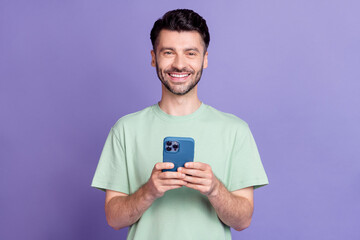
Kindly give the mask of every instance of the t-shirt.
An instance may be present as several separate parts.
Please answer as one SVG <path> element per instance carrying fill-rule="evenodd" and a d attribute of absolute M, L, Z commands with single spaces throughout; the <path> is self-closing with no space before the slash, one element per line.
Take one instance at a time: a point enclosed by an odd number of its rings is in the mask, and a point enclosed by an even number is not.
<path fill-rule="evenodd" d="M 210 164 L 213 172 L 229 191 L 233 191 L 251 186 L 255 188 L 268 184 L 268 180 L 261 161 L 256 144 L 247 123 L 232 114 L 224 113 L 203 103 L 194 113 L 183 116 L 174 116 L 163 112 L 157 103 L 138 112 L 127 115 L 119 119 L 111 129 L 106 141 L 91 186 L 105 191 L 105 189 L 131 194 L 148 181 L 154 166 L 157 162 L 162 162 L 163 152 L 163 141 L 165 137 L 191 137 L 195 140 L 194 161 Z M 161 197 L 154 201 L 137 222 L 130 226 L 128 232 L 128 239 L 142 240 L 146 239 L 163 240 L 172 240 L 203 239 L 210 240 L 231 239 L 230 227 L 222 223 L 208 199 L 198 191 L 183 186 L 178 189 L 169 190 Z"/>

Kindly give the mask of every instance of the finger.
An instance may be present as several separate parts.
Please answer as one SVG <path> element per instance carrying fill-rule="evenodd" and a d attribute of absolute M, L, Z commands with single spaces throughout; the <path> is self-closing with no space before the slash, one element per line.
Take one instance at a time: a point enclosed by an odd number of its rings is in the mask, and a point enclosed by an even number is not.
<path fill-rule="evenodd" d="M 202 185 L 200 185 L 188 183 L 186 186 L 186 187 L 191 188 L 195 190 L 197 190 L 201 192 L 203 192 L 204 189 L 203 189 Z"/>
<path fill-rule="evenodd" d="M 183 187 L 183 185 L 173 185 L 171 186 L 166 186 L 166 188 L 164 188 L 165 190 L 166 191 L 179 188 Z"/>
<path fill-rule="evenodd" d="M 172 178 L 178 179 L 180 178 L 181 179 L 185 177 L 185 174 L 180 172 L 176 172 L 166 171 L 168 172 L 163 172 L 159 174 L 159 178 L 162 179 L 174 179 Z"/>
<path fill-rule="evenodd" d="M 184 179 L 184 181 L 188 182 L 189 183 L 201 185 L 210 185 L 210 180 L 203 178 L 194 177 L 190 176 L 186 176 Z"/>
<path fill-rule="evenodd" d="M 207 172 L 202 170 L 193 169 L 185 168 L 179 168 L 178 171 L 187 175 L 189 175 L 197 177 L 205 178 L 209 177 Z"/>
<path fill-rule="evenodd" d="M 187 184 L 187 182 L 182 180 L 171 179 L 169 180 L 162 181 L 162 184 L 165 186 L 169 186 L 178 185 L 183 186 Z"/>
<path fill-rule="evenodd" d="M 209 165 L 204 163 L 198 162 L 189 162 L 185 163 L 185 168 L 190 168 L 202 170 L 207 170 L 209 167 Z"/>
<path fill-rule="evenodd" d="M 170 169 L 174 168 L 174 164 L 170 162 L 159 162 L 157 163 L 156 163 L 153 169 L 153 170 L 158 171 L 160 171 L 164 169 Z"/>

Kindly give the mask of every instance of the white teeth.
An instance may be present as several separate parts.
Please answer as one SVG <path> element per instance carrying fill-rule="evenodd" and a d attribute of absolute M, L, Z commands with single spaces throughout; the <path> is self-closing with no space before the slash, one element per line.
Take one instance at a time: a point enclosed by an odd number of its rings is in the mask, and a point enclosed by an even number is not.
<path fill-rule="evenodd" d="M 186 77 L 190 74 L 170 74 L 170 76 L 175 77 L 181 78 L 182 77 Z"/>

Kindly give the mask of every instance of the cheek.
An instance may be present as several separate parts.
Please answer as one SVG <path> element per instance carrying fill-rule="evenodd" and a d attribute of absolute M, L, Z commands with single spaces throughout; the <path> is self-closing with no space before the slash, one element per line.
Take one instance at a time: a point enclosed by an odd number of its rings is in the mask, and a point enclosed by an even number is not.
<path fill-rule="evenodd" d="M 195 59 L 189 62 L 189 63 L 194 69 L 198 69 L 202 68 L 202 67 L 204 63 L 204 59 L 202 58 L 200 59 Z"/>
<path fill-rule="evenodd" d="M 202 62 L 196 62 L 196 63 L 192 65 L 192 68 L 197 71 L 200 71 L 201 70 L 203 65 Z"/>
<path fill-rule="evenodd" d="M 159 69 L 163 70 L 170 69 L 171 67 L 171 63 L 168 61 L 158 61 L 158 62 L 157 64 Z"/>

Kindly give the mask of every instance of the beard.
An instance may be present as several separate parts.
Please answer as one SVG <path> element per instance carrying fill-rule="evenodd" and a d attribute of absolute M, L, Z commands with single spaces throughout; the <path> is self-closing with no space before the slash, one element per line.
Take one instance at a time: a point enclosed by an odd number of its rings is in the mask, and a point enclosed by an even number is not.
<path fill-rule="evenodd" d="M 201 78 L 203 69 L 203 65 L 202 63 L 201 70 L 197 72 L 194 71 L 194 70 L 186 68 L 180 69 L 173 68 L 163 71 L 160 67 L 159 69 L 158 65 L 156 61 L 156 69 L 157 75 L 159 79 L 166 88 L 173 94 L 181 96 L 186 94 L 189 92 L 197 85 Z M 171 86 L 169 82 L 166 78 L 166 75 L 171 72 L 176 72 L 180 74 L 183 72 L 191 73 L 190 77 L 194 77 L 190 83 L 187 85 L 182 86 L 181 89 L 177 89 Z M 196 72 L 195 77 L 194 75 Z"/>

